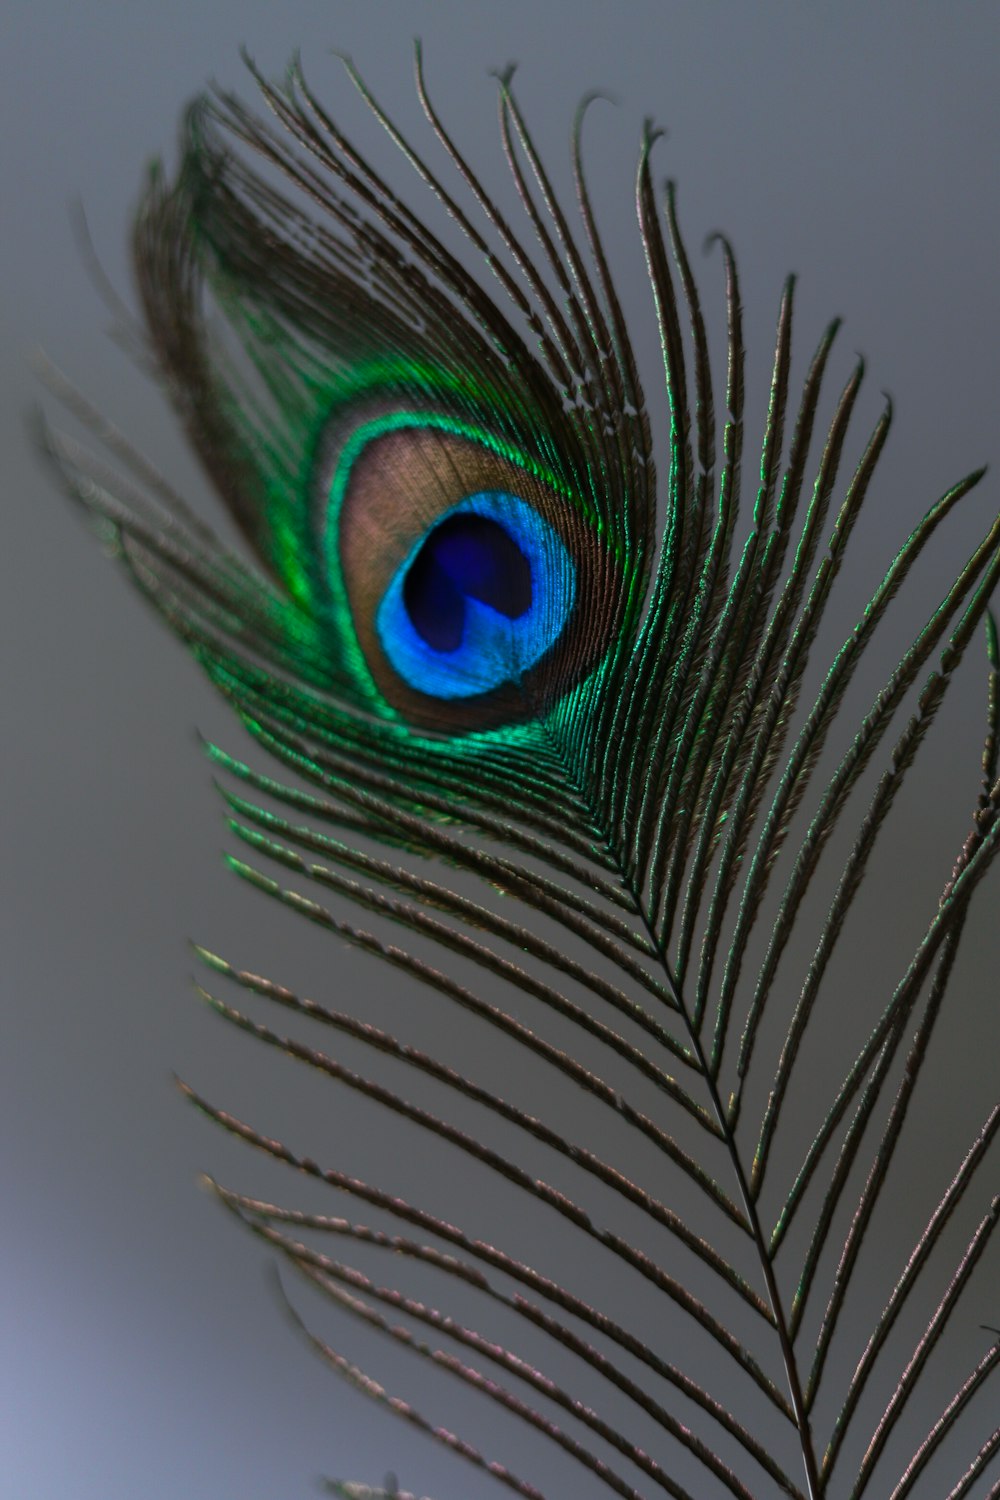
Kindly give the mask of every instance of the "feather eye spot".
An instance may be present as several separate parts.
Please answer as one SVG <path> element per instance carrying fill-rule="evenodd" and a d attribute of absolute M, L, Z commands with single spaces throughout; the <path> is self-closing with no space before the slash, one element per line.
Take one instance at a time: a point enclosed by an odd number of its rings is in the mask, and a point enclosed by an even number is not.
<path fill-rule="evenodd" d="M 377 696 L 414 725 L 452 733 L 484 729 L 532 717 L 584 675 L 613 628 L 617 570 L 599 536 L 569 492 L 529 460 L 482 432 L 462 428 L 444 418 L 383 414 L 336 443 L 332 473 L 326 481 L 326 557 L 335 618 L 350 625 L 364 669 Z"/>

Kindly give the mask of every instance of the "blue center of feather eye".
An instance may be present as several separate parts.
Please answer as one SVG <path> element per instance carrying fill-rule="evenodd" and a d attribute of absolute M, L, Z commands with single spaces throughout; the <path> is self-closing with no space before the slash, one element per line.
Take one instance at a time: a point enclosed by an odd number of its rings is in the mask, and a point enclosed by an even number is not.
<path fill-rule="evenodd" d="M 385 654 L 401 677 L 416 690 L 447 700 L 473 696 L 518 680 L 556 641 L 572 611 L 575 595 L 575 570 L 563 542 L 552 526 L 530 504 L 506 492 L 484 492 L 466 497 L 439 518 L 419 540 L 393 576 L 376 613 L 376 629 Z"/>
<path fill-rule="evenodd" d="M 530 608 L 532 600 L 531 570 L 527 558 L 507 531 L 493 519 L 465 512 L 451 515 L 430 532 L 407 571 L 403 585 L 403 600 L 412 624 L 424 641 L 438 653 L 458 651 L 465 635 L 466 599 L 476 599 L 511 620 L 521 618 Z"/>

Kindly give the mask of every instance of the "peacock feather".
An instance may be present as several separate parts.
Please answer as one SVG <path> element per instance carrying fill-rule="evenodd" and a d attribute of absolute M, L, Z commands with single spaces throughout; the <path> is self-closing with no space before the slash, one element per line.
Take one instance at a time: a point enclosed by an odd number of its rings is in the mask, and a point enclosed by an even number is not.
<path fill-rule="evenodd" d="M 727 239 L 712 238 L 725 312 L 725 364 L 718 360 L 679 226 L 674 187 L 653 181 L 653 129 L 641 141 L 634 200 L 666 385 L 648 397 L 585 178 L 581 141 L 590 98 L 573 123 L 574 213 L 562 209 L 505 72 L 498 79 L 499 119 L 517 218 L 488 194 L 425 90 L 418 50 L 417 85 L 439 167 L 406 139 L 349 62 L 347 73 L 413 173 L 425 200 L 419 215 L 342 131 L 293 65 L 282 88 L 255 74 L 269 117 L 218 91 L 187 111 L 178 173 L 151 172 L 133 230 L 145 350 L 246 546 L 229 551 L 122 437 L 54 374 L 49 381 L 118 460 L 113 469 L 54 432 L 44 438 L 67 490 L 236 712 L 253 745 L 246 759 L 210 743 L 237 846 L 230 868 L 259 893 L 392 968 L 403 1032 L 382 1025 L 378 996 L 306 995 L 199 946 L 206 1004 L 224 1021 L 356 1098 L 356 1122 L 321 1159 L 181 1087 L 210 1119 L 324 1195 L 322 1208 L 291 1207 L 213 1183 L 219 1200 L 334 1310 L 329 1337 L 288 1309 L 319 1355 L 348 1381 L 516 1496 L 832 1497 L 1000 1497 L 995 1373 L 1000 1335 L 979 1329 L 983 1259 L 998 1218 L 994 1105 L 907 1250 L 878 1241 L 879 1226 L 904 1212 L 898 1148 L 934 1103 L 933 1038 L 975 890 L 998 850 L 1000 659 L 988 603 L 1000 569 L 1000 519 L 926 608 L 926 622 L 879 680 L 868 677 L 870 650 L 895 595 L 983 471 L 969 474 L 929 507 L 822 671 L 813 648 L 892 422 L 888 402 L 863 444 L 850 435 L 864 369 L 859 362 L 831 400 L 824 383 L 839 324 L 825 328 L 803 378 L 792 375 L 793 279 L 783 288 L 758 473 L 747 483 L 742 316 L 737 265 Z M 843 1005 L 858 907 L 893 908 L 873 884 L 889 815 L 966 652 L 986 637 L 987 702 L 979 789 L 970 755 L 970 827 L 887 991 L 856 964 L 863 1005 Z M 338 1337 L 354 1319 L 482 1399 L 490 1416 L 481 1445 L 452 1430 L 414 1394 L 422 1373 L 399 1396 L 343 1353 Z M 505 1204 L 503 1233 L 487 1238 L 446 1190 L 465 1173 Z M 391 1121 L 386 1179 L 367 1181 L 351 1163 L 378 1114 Z M 435 1174 L 421 1202 L 400 1186 L 399 1164 Z M 382 1489 L 330 1481 L 344 1497 L 404 1496 L 391 1478 Z M 963 1368 L 944 1358 L 957 1328 Z"/>

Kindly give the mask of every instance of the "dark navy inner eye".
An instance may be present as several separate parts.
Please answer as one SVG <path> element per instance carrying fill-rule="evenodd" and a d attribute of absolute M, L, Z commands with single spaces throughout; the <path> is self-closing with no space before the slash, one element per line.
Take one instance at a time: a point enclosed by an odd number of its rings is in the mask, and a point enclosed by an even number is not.
<path fill-rule="evenodd" d="M 532 606 L 531 569 L 527 558 L 505 528 L 490 517 L 465 512 L 451 515 L 430 532 L 410 566 L 403 582 L 403 603 L 414 629 L 435 652 L 455 652 L 463 642 L 466 618 L 466 599 L 476 599 L 511 620 L 521 618 Z"/>

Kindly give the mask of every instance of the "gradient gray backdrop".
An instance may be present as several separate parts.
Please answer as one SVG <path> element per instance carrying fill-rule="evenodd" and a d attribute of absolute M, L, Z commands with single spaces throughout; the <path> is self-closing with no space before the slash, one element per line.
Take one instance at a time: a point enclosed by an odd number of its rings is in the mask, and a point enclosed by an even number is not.
<path fill-rule="evenodd" d="M 0 43 L 2 444 L 4 459 L 3 996 L 0 1111 L 0 1494 L 39 1500 L 270 1500 L 307 1494 L 317 1471 L 377 1479 L 392 1466 L 420 1493 L 473 1497 L 494 1492 L 488 1480 L 447 1470 L 439 1455 L 335 1383 L 292 1338 L 264 1284 L 265 1257 L 195 1186 L 202 1167 L 253 1188 L 261 1173 L 176 1098 L 171 1068 L 268 1126 L 287 1070 L 234 1047 L 189 996 L 187 935 L 280 973 L 295 930 L 247 952 L 261 904 L 221 870 L 219 805 L 194 739 L 195 725 L 233 745 L 239 736 L 181 651 L 130 595 L 47 480 L 25 440 L 24 418 L 35 398 L 27 358 L 40 345 L 199 502 L 206 488 L 155 395 L 106 336 L 107 319 L 73 244 L 68 206 L 82 199 L 104 267 L 126 289 L 125 234 L 145 163 L 172 150 L 180 106 L 212 77 L 251 92 L 236 53 L 241 42 L 274 75 L 298 46 L 315 89 L 359 136 L 369 128 L 331 50 L 346 49 L 401 119 L 416 129 L 409 42 L 419 32 L 436 101 L 489 184 L 501 176 L 490 68 L 518 60 L 520 97 L 562 182 L 570 114 L 582 91 L 600 85 L 622 102 L 588 121 L 593 189 L 614 251 L 625 260 L 632 317 L 645 306 L 629 197 L 640 123 L 647 112 L 670 129 L 657 166 L 679 179 L 682 217 L 694 247 L 715 226 L 729 231 L 740 259 L 752 362 L 750 432 L 757 430 L 781 276 L 800 272 L 799 359 L 833 311 L 846 315 L 838 379 L 856 348 L 870 360 L 863 421 L 874 421 L 883 387 L 897 400 L 898 418 L 869 520 L 859 537 L 859 597 L 876 579 L 894 540 L 947 484 L 978 462 L 1000 459 L 997 273 L 1000 13 L 994 4 L 780 4 L 718 0 L 345 3 L 178 0 L 171 4 L 7 0 Z M 983 678 L 978 658 L 923 771 L 915 827 L 944 855 L 961 835 L 975 779 Z M 996 1059 L 995 880 L 979 895 L 977 941 L 956 978 L 971 996 L 960 1076 L 988 1096 Z M 935 565 L 920 576 L 934 588 L 1000 500 L 994 477 Z M 697 261 L 705 302 L 718 329 L 718 266 Z M 942 1108 L 933 1135 L 968 1134 L 960 1103 Z M 957 797 L 942 768 L 963 734 L 968 738 Z M 1000 1322 L 1000 1299 L 986 1290 L 971 1319 Z M 351 956 L 336 960 L 338 979 L 373 979 Z M 337 1140 L 315 1145 L 335 1161 Z"/>

